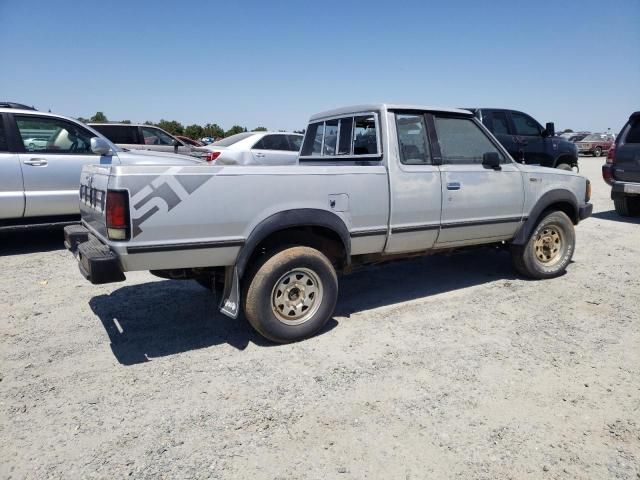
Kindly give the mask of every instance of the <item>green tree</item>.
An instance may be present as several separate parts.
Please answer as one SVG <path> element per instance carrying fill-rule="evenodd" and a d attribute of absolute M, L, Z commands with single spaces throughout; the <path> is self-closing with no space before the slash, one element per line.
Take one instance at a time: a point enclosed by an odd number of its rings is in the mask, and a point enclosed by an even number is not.
<path fill-rule="evenodd" d="M 246 127 L 242 127 L 238 125 L 235 125 L 231 127 L 231 129 L 226 132 L 225 132 L 224 136 L 226 137 L 240 133 L 246 132 L 247 131 Z"/>
<path fill-rule="evenodd" d="M 572 133 L 575 132 L 571 129 L 566 129 L 562 132 L 565 133 Z"/>
<path fill-rule="evenodd" d="M 126 124 L 131 124 L 131 121 L 129 120 L 123 120 L 119 123 Z"/>
<path fill-rule="evenodd" d="M 145 120 L 144 125 L 149 125 L 153 126 L 154 124 L 154 123 L 150 121 L 146 121 Z"/>
<path fill-rule="evenodd" d="M 78 117 L 75 119 L 82 123 L 86 123 L 85 124 L 89 122 L 90 120 L 83 117 Z"/>
<path fill-rule="evenodd" d="M 267 128 L 265 127 L 260 126 L 255 128 L 251 131 L 253 132 L 256 132 L 267 131 Z"/>
<path fill-rule="evenodd" d="M 221 138 L 225 136 L 225 133 L 223 129 L 217 124 L 210 124 L 208 123 L 204 126 L 203 131 L 203 136 L 206 136 L 216 138 Z"/>
<path fill-rule="evenodd" d="M 196 124 L 192 124 L 192 125 L 187 126 L 184 131 L 185 135 L 193 139 L 198 139 L 203 137 L 204 135 L 204 130 L 201 126 Z"/>
<path fill-rule="evenodd" d="M 176 135 L 182 135 L 184 132 L 184 128 L 182 124 L 174 120 L 172 121 L 162 119 L 155 125 L 171 134 Z"/>
<path fill-rule="evenodd" d="M 108 122 L 108 120 L 106 116 L 103 112 L 99 111 L 89 119 L 91 122 L 100 123 L 104 123 Z"/>

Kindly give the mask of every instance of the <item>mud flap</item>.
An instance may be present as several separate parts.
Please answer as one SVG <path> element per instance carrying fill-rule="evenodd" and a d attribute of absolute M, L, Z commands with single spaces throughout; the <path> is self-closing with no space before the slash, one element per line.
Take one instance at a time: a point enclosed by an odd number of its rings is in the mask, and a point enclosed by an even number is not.
<path fill-rule="evenodd" d="M 240 306 L 240 296 L 239 281 L 237 267 L 233 266 L 234 267 L 226 267 L 225 272 L 225 278 L 224 289 L 219 308 L 221 313 L 231 318 L 235 319 L 238 317 Z"/>

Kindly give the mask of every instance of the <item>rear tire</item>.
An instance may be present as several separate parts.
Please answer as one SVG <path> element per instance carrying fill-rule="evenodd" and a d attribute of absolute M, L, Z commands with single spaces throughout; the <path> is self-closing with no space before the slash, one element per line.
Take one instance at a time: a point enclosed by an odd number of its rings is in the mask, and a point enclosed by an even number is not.
<path fill-rule="evenodd" d="M 636 216 L 640 215 L 640 197 L 636 197 L 634 198 L 626 196 L 623 196 L 618 198 L 614 198 L 614 203 L 615 211 L 621 216 L 629 217 L 630 216 Z"/>
<path fill-rule="evenodd" d="M 567 215 L 560 211 L 552 211 L 544 215 L 534 229 L 525 245 L 511 245 L 511 253 L 514 266 L 519 273 L 527 277 L 535 279 L 544 279 L 556 277 L 563 274 L 573 255 L 575 248 L 575 234 L 573 224 Z"/>
<path fill-rule="evenodd" d="M 260 261 L 247 276 L 243 295 L 245 315 L 252 327 L 267 339 L 277 343 L 286 343 L 298 341 L 314 335 L 324 326 L 333 313 L 337 301 L 338 287 L 337 275 L 333 266 L 327 257 L 319 251 L 309 247 L 296 246 L 284 249 Z"/>
<path fill-rule="evenodd" d="M 572 166 L 566 163 L 561 163 L 557 165 L 556 168 L 561 170 L 572 171 Z"/>
<path fill-rule="evenodd" d="M 596 149 L 594 151 L 594 156 L 596 157 L 600 157 L 602 155 L 602 151 L 601 147 L 596 147 Z"/>

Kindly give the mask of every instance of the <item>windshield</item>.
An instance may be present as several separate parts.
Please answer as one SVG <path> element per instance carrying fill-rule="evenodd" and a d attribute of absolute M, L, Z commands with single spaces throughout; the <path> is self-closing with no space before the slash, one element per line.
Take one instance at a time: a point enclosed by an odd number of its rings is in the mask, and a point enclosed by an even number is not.
<path fill-rule="evenodd" d="M 584 140 L 582 141 L 597 141 L 606 140 L 606 135 L 602 134 L 590 134 L 592 135 L 588 135 L 582 139 Z"/>
<path fill-rule="evenodd" d="M 215 142 L 210 145 L 219 146 L 228 147 L 255 134 L 251 132 L 246 132 L 244 133 L 239 133 L 223 139 Z"/>

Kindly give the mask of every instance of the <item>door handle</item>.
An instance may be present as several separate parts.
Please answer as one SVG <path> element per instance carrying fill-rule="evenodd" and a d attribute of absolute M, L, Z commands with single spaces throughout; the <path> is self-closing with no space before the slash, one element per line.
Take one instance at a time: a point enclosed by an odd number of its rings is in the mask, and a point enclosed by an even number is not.
<path fill-rule="evenodd" d="M 457 182 L 446 183 L 448 184 L 446 186 L 448 190 L 460 190 L 461 188 L 461 184 L 458 182 Z"/>
<path fill-rule="evenodd" d="M 258 157 L 265 157 L 265 154 L 260 152 L 256 152 L 255 155 Z"/>
<path fill-rule="evenodd" d="M 48 163 L 46 159 L 42 158 L 30 158 L 32 159 L 24 160 L 23 162 L 24 164 L 34 166 L 46 166 Z"/>

